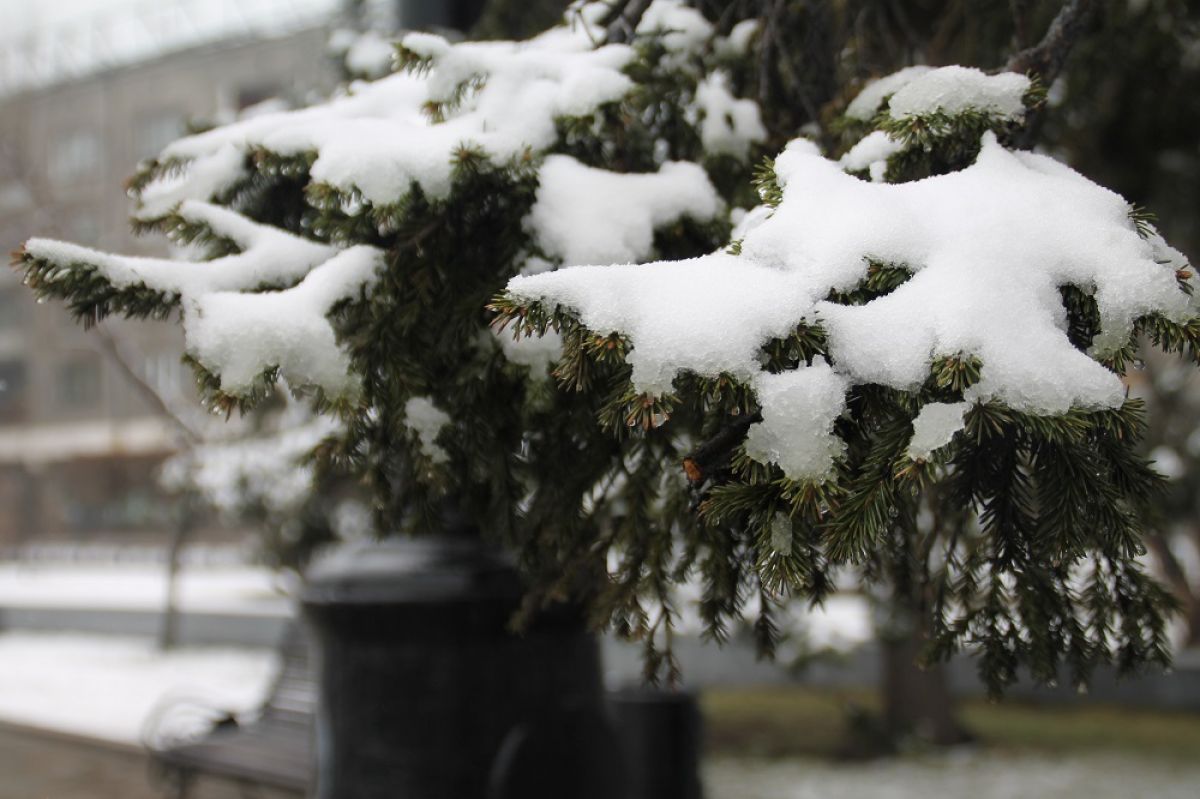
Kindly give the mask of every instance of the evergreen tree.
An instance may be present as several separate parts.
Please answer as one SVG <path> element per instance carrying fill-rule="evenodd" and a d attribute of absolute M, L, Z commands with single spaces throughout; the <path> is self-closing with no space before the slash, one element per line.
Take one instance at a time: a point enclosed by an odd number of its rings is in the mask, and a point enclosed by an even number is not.
<path fill-rule="evenodd" d="M 899 622 L 920 631 L 930 663 L 966 646 L 978 652 L 982 675 L 994 693 L 1012 682 L 1023 664 L 1041 681 L 1056 681 L 1064 665 L 1072 682 L 1084 683 L 1097 663 L 1115 660 L 1124 672 L 1167 659 L 1166 616 L 1173 601 L 1139 564 L 1145 522 L 1164 483 L 1136 450 L 1144 425 L 1141 401 L 1127 398 L 1121 382 L 1141 336 L 1159 348 L 1194 358 L 1197 331 L 1188 264 L 1165 244 L 1142 211 L 1044 158 L 1013 153 L 1044 109 L 1044 86 L 1017 73 L 989 75 L 953 68 L 904 70 L 861 91 L 834 127 L 842 138 L 840 166 L 864 185 L 849 185 L 805 142 L 794 142 L 757 179 L 764 208 L 752 213 L 727 252 L 695 261 L 562 272 L 514 281 L 495 305 L 500 321 L 527 335 L 559 329 L 568 343 L 559 378 L 575 382 L 571 343 L 606 339 L 621 356 L 601 419 L 634 421 L 652 437 L 670 430 L 695 442 L 685 463 L 700 521 L 699 530 L 676 518 L 681 568 L 698 565 L 707 583 L 703 611 L 716 638 L 750 595 L 758 598 L 760 643 L 770 651 L 778 635 L 771 614 L 781 596 L 819 601 L 845 569 L 887 592 Z M 1108 259 L 1118 272 L 1139 262 L 1139 288 L 1079 265 Z M 1019 54 L 1011 63 L 1044 64 L 1050 78 L 1062 67 L 1062 56 L 1038 49 Z M 1079 24 L 1082 3 L 1067 3 L 1047 38 L 1052 42 Z M 1130 247 L 1126 256 L 1092 256 L 1097 239 Z M 1011 301 L 1036 283 L 1040 312 Z M 932 277 L 935 263 L 954 264 L 969 275 Z M 911 185 L 911 191 L 866 188 L 869 181 Z"/>
<path fill-rule="evenodd" d="M 1190 270 L 1139 210 L 1047 158 L 1014 152 L 1042 112 L 1056 48 L 1019 53 L 1015 71 L 990 76 L 960 67 L 899 72 L 854 94 L 820 45 L 824 4 L 731 3 L 704 16 L 678 0 L 572 6 L 563 25 L 525 43 L 462 43 L 412 33 L 397 47 L 399 72 L 310 109 L 249 120 L 178 141 L 133 179 L 137 224 L 203 250 L 204 261 L 132 259 L 35 239 L 17 257 L 34 292 L 63 300 L 84 323 L 112 314 L 180 318 L 206 403 L 222 414 L 253 407 L 280 381 L 343 425 L 314 448 L 314 462 L 359 475 L 370 489 L 379 534 L 436 533 L 453 512 L 517 553 L 530 585 L 529 608 L 570 597 L 587 605 L 593 620 L 646 643 L 648 673 L 675 675 L 669 640 L 678 615 L 673 586 L 698 579 L 706 633 L 722 641 L 752 604 L 761 651 L 777 646 L 782 601 L 820 602 L 845 573 L 891 598 L 898 622 L 918 631 L 931 663 L 969 646 L 996 693 L 1027 664 L 1036 679 L 1085 681 L 1096 664 L 1115 659 L 1125 671 L 1167 660 L 1166 615 L 1172 601 L 1141 567 L 1143 519 L 1163 481 L 1136 452 L 1144 414 L 1121 388 L 1139 333 L 1162 349 L 1194 356 L 1200 326 L 1190 300 Z M 838 161 L 796 135 L 803 124 Z M 782 152 L 749 175 L 767 145 Z"/>
<path fill-rule="evenodd" d="M 522 346 L 491 332 L 486 305 L 512 275 L 577 262 L 701 255 L 728 240 L 728 206 L 754 196 L 749 178 L 764 135 L 755 104 L 738 99 L 738 62 L 747 54 L 749 27 L 721 37 L 700 14 L 673 0 L 659 0 L 637 20 L 618 18 L 602 3 L 572 8 L 561 25 L 528 42 L 450 43 L 437 35 L 409 34 L 397 45 L 396 73 L 375 82 L 357 82 L 327 103 L 294 112 L 263 115 L 181 139 L 132 178 L 137 228 L 164 234 L 200 260 L 127 258 L 51 241 L 31 240 L 17 256 L 28 285 L 42 297 L 60 298 L 85 325 L 112 314 L 180 319 L 204 401 L 215 413 L 244 412 L 272 396 L 277 381 L 341 423 L 311 453 L 317 470 L 358 475 L 369 490 L 379 534 L 437 533 L 452 513 L 515 551 L 530 579 L 530 608 L 568 596 L 591 599 L 598 620 L 620 615 L 622 629 L 635 636 L 669 629 L 667 619 L 638 606 L 649 595 L 666 608 L 672 581 L 662 578 L 671 545 L 649 522 L 660 482 L 677 480 L 675 442 L 616 441 L 593 423 L 604 398 L 556 390 L 548 369 L 558 358 L 558 345 Z M 606 580 L 606 552 L 615 546 L 629 552 L 624 577 Z M 578 217 L 595 223 L 587 239 L 562 235 Z"/>

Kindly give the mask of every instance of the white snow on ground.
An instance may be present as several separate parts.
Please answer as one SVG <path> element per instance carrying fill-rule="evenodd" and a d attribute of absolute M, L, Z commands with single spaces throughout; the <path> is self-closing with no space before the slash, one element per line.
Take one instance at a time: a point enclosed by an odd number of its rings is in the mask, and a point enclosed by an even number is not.
<path fill-rule="evenodd" d="M 808 649 L 815 650 L 830 649 L 840 651 L 850 651 L 875 637 L 870 602 L 862 594 L 839 593 L 827 598 L 822 605 L 813 607 L 801 602 L 789 602 L 777 616 L 776 621 L 785 632 L 793 636 Z M 703 587 L 694 580 L 678 587 L 676 607 L 680 614 L 676 629 L 682 635 L 700 636 L 705 628 L 698 609 Z M 750 597 L 743 609 L 743 620 L 752 624 L 757 616 L 759 605 L 756 597 Z"/>
<path fill-rule="evenodd" d="M 705 766 L 706 795 L 714 799 L 933 799 L 1102 799 L 1127 799 L 1152 796 L 1158 799 L 1195 799 L 1200 781 L 1200 762 L 1188 765 L 1108 753 L 1054 758 L 968 751 L 933 756 L 867 763 L 839 764 L 815 760 L 710 760 Z"/>
<path fill-rule="evenodd" d="M 160 702 L 175 699 L 193 701 L 209 707 L 236 712 L 248 711 L 262 703 L 278 666 L 272 650 L 216 648 L 190 648 L 162 653 L 147 639 L 89 635 L 17 632 L 0 634 L 0 720 L 127 743 L 139 743 L 145 721 Z"/>
<path fill-rule="evenodd" d="M 163 607 L 167 584 L 165 567 L 160 564 L 103 564 L 17 563 L 0 563 L 0 607 L 38 607 L 137 610 L 158 610 Z M 286 616 L 291 614 L 291 604 L 279 577 L 267 569 L 241 566 L 182 570 L 179 577 L 178 602 L 182 611 L 255 615 Z"/>

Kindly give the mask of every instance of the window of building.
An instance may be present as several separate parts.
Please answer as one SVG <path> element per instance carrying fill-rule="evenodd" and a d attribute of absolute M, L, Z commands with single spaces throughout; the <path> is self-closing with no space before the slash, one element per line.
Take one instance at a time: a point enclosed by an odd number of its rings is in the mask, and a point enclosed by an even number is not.
<path fill-rule="evenodd" d="M 33 198 L 27 186 L 19 180 L 11 179 L 0 183 L 0 213 L 16 213 L 28 210 L 34 206 Z"/>
<path fill-rule="evenodd" d="M 144 117 L 134 131 L 134 157 L 139 160 L 153 158 L 159 155 L 163 149 L 184 134 L 185 131 L 181 113 L 171 111 L 158 113 Z"/>
<path fill-rule="evenodd" d="M 145 356 L 143 364 L 143 379 L 159 396 L 168 399 L 180 396 L 185 384 L 185 373 L 184 366 L 178 354 L 172 353 L 158 353 Z"/>
<path fill-rule="evenodd" d="M 25 362 L 20 360 L 0 361 L 0 421 L 8 422 L 20 420 L 25 414 L 27 398 L 27 371 Z"/>
<path fill-rule="evenodd" d="M 93 407 L 100 399 L 101 374 L 99 364 L 95 355 L 76 355 L 58 366 L 56 385 L 56 398 L 59 406 L 71 408 Z"/>
<path fill-rule="evenodd" d="M 65 133 L 52 142 L 47 168 L 49 180 L 57 186 L 84 179 L 93 178 L 100 174 L 103 154 L 100 136 L 96 132 L 87 130 L 78 130 Z"/>
<path fill-rule="evenodd" d="M 273 84 L 257 84 L 255 85 L 247 85 L 238 87 L 236 95 L 236 111 L 242 111 L 278 96 L 280 92 L 280 86 Z"/>
<path fill-rule="evenodd" d="M 97 243 L 101 235 L 101 226 L 96 213 L 89 209 L 82 209 L 71 213 L 70 212 L 66 227 L 71 240 L 84 245 L 93 245 Z"/>
<path fill-rule="evenodd" d="M 20 286 L 0 287 L 0 331 L 8 331 L 22 329 L 27 324 L 29 305 L 28 290 Z"/>

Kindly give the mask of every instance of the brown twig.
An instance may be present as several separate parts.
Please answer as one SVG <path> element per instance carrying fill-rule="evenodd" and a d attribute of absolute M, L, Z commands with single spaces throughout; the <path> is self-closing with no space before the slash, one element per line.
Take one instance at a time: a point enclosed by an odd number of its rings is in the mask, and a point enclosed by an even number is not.
<path fill-rule="evenodd" d="M 726 463 L 733 451 L 745 438 L 749 427 L 763 419 L 760 411 L 740 417 L 722 429 L 710 439 L 703 443 L 683 460 L 683 467 L 689 481 L 694 485 L 702 483 L 712 471 Z"/>

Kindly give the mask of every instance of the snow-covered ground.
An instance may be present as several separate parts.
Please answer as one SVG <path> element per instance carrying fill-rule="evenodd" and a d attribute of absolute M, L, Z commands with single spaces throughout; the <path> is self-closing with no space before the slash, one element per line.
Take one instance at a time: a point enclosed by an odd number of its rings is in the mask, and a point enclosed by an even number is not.
<path fill-rule="evenodd" d="M 257 707 L 265 696 L 278 665 L 272 650 L 213 648 L 190 648 L 160 653 L 149 639 L 89 635 L 12 632 L 0 634 L 0 720 L 126 743 L 138 743 L 146 720 L 160 703 L 185 700 L 209 707 L 241 712 Z"/>
<path fill-rule="evenodd" d="M 718 760 L 707 763 L 705 770 L 707 795 L 715 799 L 954 799 L 1125 799 L 1153 796 L 1157 799 L 1194 799 L 1200 791 L 1200 762 L 1188 765 L 1109 754 L 1051 757 L 966 751 L 934 756 L 865 763 L 839 764 L 815 760 L 758 761 L 742 760 Z"/>
<path fill-rule="evenodd" d="M 74 563 L 0 562 L 0 607 L 37 607 L 142 610 L 157 610 L 163 608 L 167 587 L 166 570 L 163 565 L 150 563 Z M 264 567 L 232 566 L 184 568 L 180 573 L 178 589 L 178 607 L 185 612 L 197 612 L 282 616 L 291 614 L 291 603 L 286 594 L 286 587 L 278 576 Z"/>

